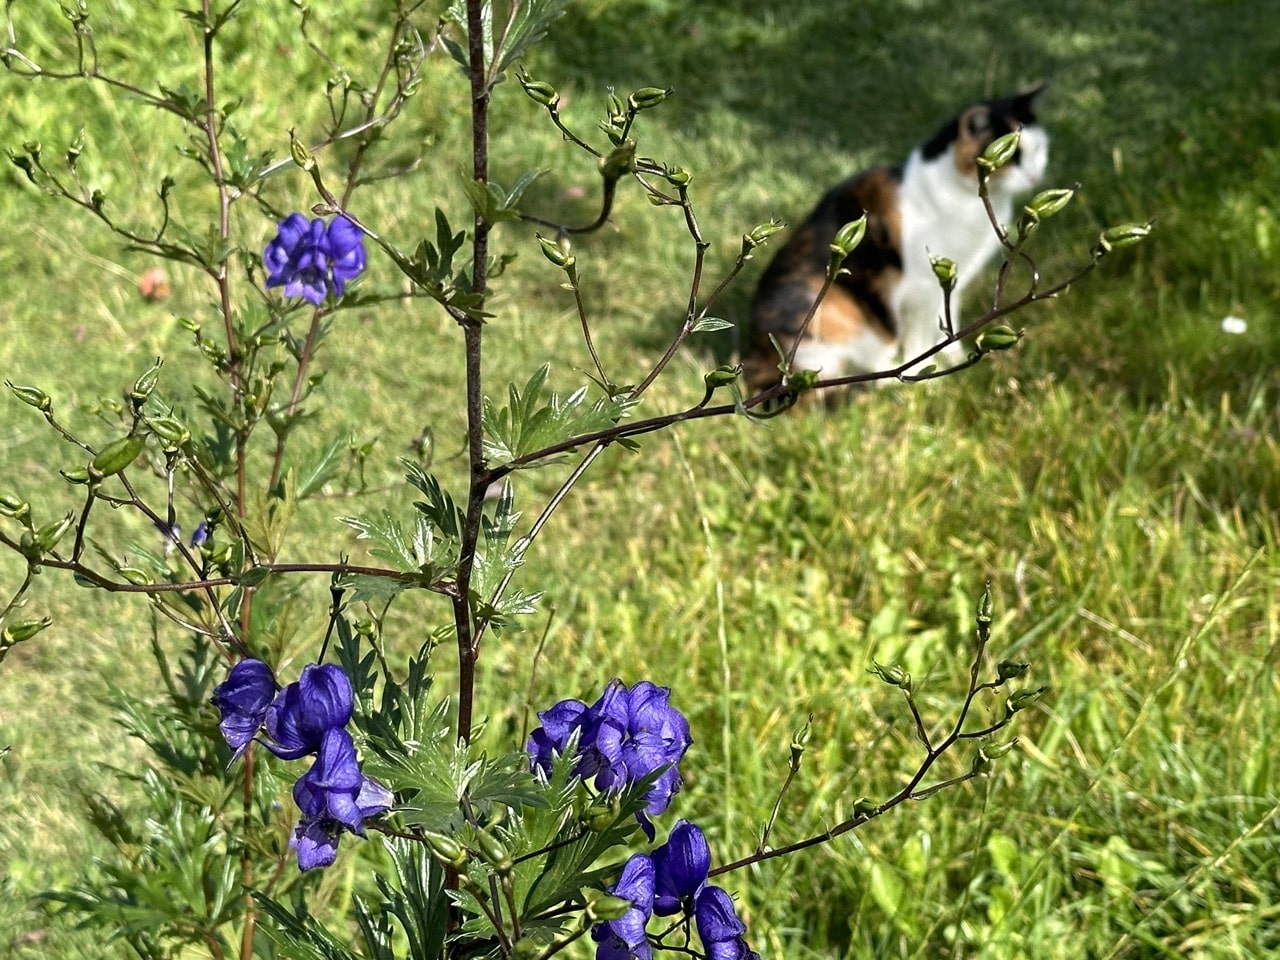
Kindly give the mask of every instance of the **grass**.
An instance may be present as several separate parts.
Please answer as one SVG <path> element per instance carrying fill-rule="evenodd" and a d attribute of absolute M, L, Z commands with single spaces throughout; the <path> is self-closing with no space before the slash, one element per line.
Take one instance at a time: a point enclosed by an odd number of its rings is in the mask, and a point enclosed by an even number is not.
<path fill-rule="evenodd" d="M 1280 139 L 1280 42 L 1264 4 L 1066 2 L 1041 10 L 1002 0 L 961 9 L 935 2 L 684 4 L 651 0 L 581 0 L 529 60 L 530 71 L 562 89 L 570 122 L 590 130 L 607 86 L 675 85 L 678 96 L 643 118 L 641 152 L 689 167 L 715 273 L 727 270 L 742 230 L 773 215 L 799 217 L 822 186 L 863 164 L 896 160 L 962 101 L 1047 76 L 1054 183 L 1082 182 L 1081 203 L 1045 230 L 1039 253 L 1047 276 L 1080 259 L 1099 225 L 1155 216 L 1157 238 L 1027 318 L 1025 346 L 970 373 L 923 388 L 882 390 L 759 426 L 734 420 L 690 426 L 603 459 L 537 543 L 521 584 L 546 591 L 548 615 L 492 640 L 482 659 L 481 704 L 493 749 L 509 749 L 527 708 L 531 648 L 548 629 L 532 704 L 597 690 L 609 676 L 654 677 L 691 713 L 697 743 L 679 813 L 705 825 L 718 861 L 749 852 L 783 779 L 792 732 L 814 714 L 810 754 L 777 826 L 778 843 L 838 821 L 858 796 L 887 796 L 916 760 L 906 710 L 865 672 L 871 658 L 902 661 L 923 684 L 925 709 L 940 722 L 955 705 L 977 596 L 987 578 L 997 599 L 996 655 L 1029 659 L 1052 690 L 990 779 L 894 814 L 823 849 L 733 876 L 758 950 L 770 957 L 1258 957 L 1276 949 L 1280 894 L 1272 733 L 1277 727 L 1280 338 L 1280 251 L 1274 171 Z M 144 754 L 110 726 L 109 687 L 148 691 L 146 610 L 46 578 L 33 602 L 59 625 L 8 657 L 0 681 L 0 821 L 0 941 L 21 957 L 101 956 L 102 947 L 26 904 L 32 892 L 69 883 L 98 848 L 84 832 L 81 790 L 128 794 L 101 764 L 137 764 Z M 92 433 L 95 405 L 166 354 L 166 389 L 181 395 L 192 352 L 174 316 L 209 317 L 207 287 L 178 270 L 166 305 L 142 303 L 134 283 L 148 263 L 69 210 L 41 199 L 10 169 L 0 207 L 10 231 L 0 254 L 0 373 L 49 388 L 70 421 Z M 326 347 L 327 380 L 315 436 L 377 437 L 374 478 L 391 483 L 408 439 L 431 424 L 442 474 L 460 476 L 460 339 L 440 313 L 409 304 L 350 319 Z M 624 190 L 610 230 L 575 244 L 598 345 L 615 380 L 636 380 L 680 321 L 692 252 L 676 218 Z M 0 124 L 7 147 L 35 137 L 54 155 L 82 123 L 89 133 L 86 171 L 124 218 L 145 220 L 160 176 L 175 173 L 182 215 L 199 224 L 209 202 L 168 146 L 178 132 L 157 115 L 77 84 L 35 86 L 0 76 Z M 501 280 L 486 344 L 492 394 L 549 358 L 558 389 L 573 389 L 590 366 L 567 300 L 522 227 L 504 227 L 497 240 L 520 257 Z M 358 213 L 410 247 L 436 204 L 467 220 L 455 173 L 466 157 L 462 83 L 444 60 L 430 75 L 390 156 L 427 155 L 420 170 L 362 193 Z M 246 101 L 236 122 L 257 149 L 285 150 L 282 128 L 315 129 L 327 67 L 306 55 L 286 18 L 241 29 L 223 81 Z M 561 142 L 512 83 L 495 100 L 494 177 L 509 183 L 531 166 L 550 169 L 529 194 L 530 209 L 570 219 L 588 215 L 595 168 Z M 150 80 L 191 63 L 198 43 L 178 19 L 122 2 L 94 14 L 104 51 Z M 75 464 L 25 407 L 0 399 L 0 487 L 64 495 L 55 469 Z M 672 410 L 701 396 L 701 374 L 732 345 L 708 341 L 683 355 L 649 406 Z M 357 507 L 321 501 L 298 520 L 296 557 L 328 557 L 356 546 L 329 518 Z M 350 3 L 316 25 L 353 70 L 373 40 L 343 25 Z M 407 650 L 446 612 L 424 600 L 392 622 Z M 531 512 L 559 479 L 555 469 L 522 477 L 516 492 Z M 743 318 L 761 257 L 723 305 L 730 320 Z M 52 18 L 16 5 L 37 44 L 55 47 Z M 281 206 L 311 202 L 302 177 L 283 176 L 273 191 Z M 292 644 L 302 656 L 324 614 L 322 594 Z M 243 243 L 257 248 L 272 228 L 267 218 L 243 224 Z M 1249 321 L 1242 337 L 1220 331 L 1228 313 Z M 8 589 L 17 568 L 2 557 L 0 583 Z M 148 533 L 107 517 L 120 536 Z"/>

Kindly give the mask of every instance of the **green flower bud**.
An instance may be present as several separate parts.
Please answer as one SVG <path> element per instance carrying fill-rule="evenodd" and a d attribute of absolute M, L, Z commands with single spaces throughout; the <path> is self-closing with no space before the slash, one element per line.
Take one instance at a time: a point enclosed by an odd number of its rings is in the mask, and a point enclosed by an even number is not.
<path fill-rule="evenodd" d="M 652 108 L 660 104 L 674 92 L 673 88 L 664 89 L 653 87 L 645 87 L 634 92 L 628 99 L 628 105 L 631 110 L 636 111 Z"/>
<path fill-rule="evenodd" d="M 804 726 L 794 733 L 790 746 L 790 758 L 789 765 L 791 770 L 798 770 L 804 753 L 811 735 L 812 714 Z"/>
<path fill-rule="evenodd" d="M 957 282 L 958 271 L 957 266 L 953 260 L 943 257 L 930 257 L 931 267 L 943 290 L 947 292 L 954 290 Z"/>
<path fill-rule="evenodd" d="M 615 181 L 634 169 L 636 146 L 635 141 L 627 140 L 619 145 L 600 161 L 601 172 L 606 181 Z"/>
<path fill-rule="evenodd" d="M 89 468 L 90 476 L 106 477 L 118 474 L 132 464 L 141 453 L 145 445 L 145 437 L 134 435 L 115 440 L 103 447 L 90 463 Z"/>
<path fill-rule="evenodd" d="M 1062 188 L 1045 190 L 1036 195 L 1024 208 L 1025 213 L 1036 222 L 1050 217 L 1064 209 L 1073 198 L 1076 192 L 1074 188 Z"/>
<path fill-rule="evenodd" d="M 1030 669 L 1030 664 L 1026 662 L 1003 660 L 997 664 L 997 671 L 1000 682 L 1004 682 L 1013 679 L 1017 679 L 1027 674 Z"/>
<path fill-rule="evenodd" d="M 130 400 L 138 407 L 147 400 L 153 392 L 158 381 L 158 374 L 163 362 L 161 358 L 157 358 L 153 366 L 136 380 L 130 393 Z"/>
<path fill-rule="evenodd" d="M 21 621 L 7 625 L 3 631 L 3 642 L 0 646 L 7 647 L 29 640 L 53 624 L 53 620 L 47 616 L 38 620 L 29 620 Z"/>
<path fill-rule="evenodd" d="M 527 72 L 522 69 L 517 74 L 518 80 L 526 94 L 537 103 L 552 108 L 558 103 L 559 96 L 555 87 L 548 83 L 536 80 L 530 77 Z"/>
<path fill-rule="evenodd" d="M 575 263 L 575 258 L 568 253 L 558 242 L 544 237 L 540 234 L 535 234 L 544 255 L 551 263 L 563 269 L 567 269 Z"/>
<path fill-rule="evenodd" d="M 981 173 L 988 174 L 1006 165 L 1013 157 L 1019 147 L 1020 139 L 1020 131 L 1014 131 L 995 140 L 986 147 L 981 156 L 977 158 L 976 163 Z"/>
<path fill-rule="evenodd" d="M 1021 331 L 1016 332 L 1007 326 L 1000 325 L 986 330 L 979 334 L 976 343 L 979 352 L 984 353 L 1006 350 L 1011 348 L 1017 344 L 1022 336 Z"/>
<path fill-rule="evenodd" d="M 456 840 L 446 835 L 433 832 L 428 832 L 423 835 L 425 843 L 435 858 L 444 864 L 459 869 L 464 866 L 467 861 L 467 852 Z"/>
<path fill-rule="evenodd" d="M 33 536 L 32 545 L 42 554 L 54 548 L 72 526 L 74 522 L 74 515 L 69 513 L 61 519 L 50 522 L 35 530 Z"/>
<path fill-rule="evenodd" d="M 1145 239 L 1151 233 L 1155 221 L 1149 221 L 1144 224 L 1130 223 L 1110 228 L 1102 232 L 1093 254 L 1098 258 L 1112 251 L 1135 245 Z"/>
<path fill-rule="evenodd" d="M 50 412 L 52 404 L 51 399 L 43 390 L 33 386 L 23 385 L 16 385 L 6 379 L 5 384 L 19 400 L 45 413 Z"/>
<path fill-rule="evenodd" d="M 81 126 L 69 145 L 65 155 L 66 162 L 69 169 L 74 172 L 76 166 L 79 158 L 83 152 L 85 145 L 85 128 Z"/>
<path fill-rule="evenodd" d="M 91 208 L 100 213 L 105 205 L 106 193 L 100 189 L 94 189 L 91 194 L 90 199 Z"/>
<path fill-rule="evenodd" d="M 865 214 L 858 219 L 847 223 L 839 229 L 830 247 L 831 252 L 841 260 L 849 256 L 860 243 L 865 235 L 866 227 L 866 218 Z"/>
<path fill-rule="evenodd" d="M 482 828 L 476 828 L 475 832 L 476 842 L 480 853 L 487 863 L 499 873 L 504 874 L 511 870 L 513 863 L 506 846 L 488 831 Z"/>

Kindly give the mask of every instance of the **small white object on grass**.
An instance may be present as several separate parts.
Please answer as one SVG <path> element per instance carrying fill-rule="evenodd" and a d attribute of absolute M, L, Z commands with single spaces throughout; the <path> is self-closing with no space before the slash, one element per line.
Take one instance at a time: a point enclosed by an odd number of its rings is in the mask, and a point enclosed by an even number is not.
<path fill-rule="evenodd" d="M 1242 318 L 1234 316 L 1226 316 L 1221 323 L 1221 328 L 1223 332 L 1237 335 L 1246 333 L 1247 329 L 1247 322 Z"/>

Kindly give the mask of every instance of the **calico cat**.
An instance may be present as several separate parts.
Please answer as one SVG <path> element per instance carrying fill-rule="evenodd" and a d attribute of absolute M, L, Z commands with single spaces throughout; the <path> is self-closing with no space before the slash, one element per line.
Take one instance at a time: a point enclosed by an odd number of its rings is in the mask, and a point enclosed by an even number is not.
<path fill-rule="evenodd" d="M 804 332 L 793 361 L 795 370 L 819 370 L 824 377 L 884 370 L 917 356 L 946 339 L 940 325 L 945 301 L 929 257 L 947 257 L 958 265 L 957 281 L 951 298 L 953 325 L 958 329 L 959 294 L 1000 246 L 978 194 L 976 159 L 993 140 L 1016 129 L 1022 132 L 1015 158 L 989 178 L 989 195 L 999 222 L 1008 223 L 1015 197 L 1038 184 L 1046 166 L 1049 137 L 1035 121 L 1041 84 L 1008 97 L 983 101 L 965 108 L 912 153 L 903 168 L 877 167 L 859 173 L 829 191 L 779 252 L 761 278 L 751 310 L 755 336 L 743 359 L 748 384 L 757 392 L 780 382 L 779 357 L 770 335 L 787 351 L 801 335 L 803 321 L 823 284 L 830 254 L 829 245 L 840 227 L 867 212 L 866 237 L 842 264 L 849 272 L 837 278 Z M 929 362 L 958 357 L 934 356 Z"/>

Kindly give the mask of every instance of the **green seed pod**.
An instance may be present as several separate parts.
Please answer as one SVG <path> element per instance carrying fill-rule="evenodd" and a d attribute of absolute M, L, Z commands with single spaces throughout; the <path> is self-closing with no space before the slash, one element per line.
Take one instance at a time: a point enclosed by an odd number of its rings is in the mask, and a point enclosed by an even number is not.
<path fill-rule="evenodd" d="M 635 141 L 627 140 L 619 145 L 600 161 L 601 172 L 606 181 L 615 181 L 634 169 L 636 146 Z"/>
<path fill-rule="evenodd" d="M 692 174 L 683 168 L 679 167 L 664 168 L 664 176 L 667 181 L 678 188 L 687 186 L 692 181 Z"/>
<path fill-rule="evenodd" d="M 568 253 L 560 244 L 539 234 L 535 234 L 544 255 L 550 262 L 560 268 L 565 269 L 575 263 L 575 258 Z"/>
<path fill-rule="evenodd" d="M 51 398 L 42 390 L 36 387 L 27 385 L 16 385 L 6 379 L 5 384 L 19 400 L 45 413 L 50 412 L 52 404 Z"/>
<path fill-rule="evenodd" d="M 957 282 L 958 270 L 957 266 L 953 260 L 943 257 L 930 257 L 931 267 L 943 290 L 947 292 L 954 290 Z"/>
<path fill-rule="evenodd" d="M 628 105 L 632 110 L 637 111 L 651 108 L 660 104 L 674 92 L 673 88 L 664 89 L 653 87 L 644 87 L 634 92 L 628 99 Z"/>
<path fill-rule="evenodd" d="M 13 494 L 6 492 L 0 494 L 0 514 L 14 519 L 22 520 L 30 515 L 30 504 Z"/>
<path fill-rule="evenodd" d="M 736 382 L 741 372 L 741 368 L 737 366 L 722 365 L 705 374 L 704 379 L 707 389 L 712 390 Z"/>
<path fill-rule="evenodd" d="M 38 620 L 29 620 L 21 621 L 7 625 L 3 631 L 3 642 L 2 646 L 7 647 L 29 640 L 53 624 L 53 620 L 47 616 Z"/>
<path fill-rule="evenodd" d="M 90 479 L 88 471 L 82 467 L 69 470 L 59 470 L 59 472 L 69 483 L 77 485 L 87 484 Z"/>
<path fill-rule="evenodd" d="M 1030 669 L 1030 664 L 1026 662 L 1003 660 L 998 663 L 997 668 L 998 676 L 1001 682 L 1013 679 L 1017 679 L 1027 674 Z"/>
<path fill-rule="evenodd" d="M 150 396 L 154 390 L 158 380 L 158 374 L 163 362 L 161 358 L 157 358 L 153 366 L 138 378 L 135 382 L 129 396 L 135 407 L 141 406 Z"/>
<path fill-rule="evenodd" d="M 627 914 L 634 906 L 630 900 L 590 890 L 587 897 L 586 912 L 587 916 L 592 923 L 604 922 L 619 919 Z"/>
<path fill-rule="evenodd" d="M 1019 147 L 1020 139 L 1020 131 L 1015 131 L 998 138 L 988 145 L 976 162 L 981 172 L 988 174 L 1006 165 L 1013 157 Z"/>
<path fill-rule="evenodd" d="M 911 676 L 898 664 L 887 667 L 873 660 L 873 666 L 867 671 L 876 674 L 884 683 L 905 688 L 909 688 L 911 684 Z"/>
<path fill-rule="evenodd" d="M 34 531 L 32 545 L 42 554 L 54 548 L 74 523 L 74 515 L 69 513 L 59 520 L 48 523 Z"/>
<path fill-rule="evenodd" d="M 1113 227 L 1103 231 L 1095 248 L 1095 256 L 1101 256 L 1112 251 L 1135 245 L 1150 235 L 1154 225 L 1153 220 L 1143 224 L 1131 223 Z"/>
<path fill-rule="evenodd" d="M 847 223 L 839 229 L 830 247 L 831 252 L 842 260 L 849 256 L 860 244 L 865 235 L 866 227 L 866 218 L 865 214 L 858 219 Z"/>
<path fill-rule="evenodd" d="M 476 828 L 475 832 L 476 842 L 480 853 L 487 863 L 499 873 L 504 874 L 510 871 L 513 865 L 510 855 L 505 845 L 495 837 L 489 831 L 482 828 Z"/>
<path fill-rule="evenodd" d="M 84 149 L 86 141 L 85 134 L 85 130 L 82 125 L 68 146 L 65 157 L 68 168 L 73 172 Z"/>
<path fill-rule="evenodd" d="M 130 567 L 123 567 L 118 570 L 120 576 L 127 582 L 131 584 L 141 586 L 150 585 L 153 581 L 145 572 L 139 569 Z"/>
<path fill-rule="evenodd" d="M 1038 688 L 1020 691 L 1013 693 L 1006 702 L 1006 717 L 1031 706 L 1037 702 L 1048 688 L 1043 686 Z"/>
<path fill-rule="evenodd" d="M 878 805 L 873 801 L 864 797 L 860 797 L 854 801 L 853 808 L 854 817 L 863 816 L 869 817 L 877 809 Z"/>
<path fill-rule="evenodd" d="M 782 221 L 771 220 L 767 223 L 759 224 L 743 236 L 743 248 L 744 252 L 764 243 L 771 237 L 783 229 L 785 225 Z"/>
<path fill-rule="evenodd" d="M 33 161 L 38 161 L 42 151 L 42 144 L 38 141 L 24 141 L 21 148 L 30 156 Z"/>
<path fill-rule="evenodd" d="M 428 832 L 424 834 L 425 842 L 434 857 L 445 865 L 457 868 L 463 867 L 467 861 L 467 852 L 456 840 L 446 835 L 433 832 Z"/>
<path fill-rule="evenodd" d="M 517 79 L 526 94 L 537 103 L 553 109 L 558 102 L 559 96 L 555 87 L 548 83 L 534 79 L 522 67 L 517 74 Z"/>
<path fill-rule="evenodd" d="M 1062 188 L 1042 191 L 1033 198 L 1024 208 L 1025 212 L 1037 222 L 1050 217 L 1064 209 L 1074 197 L 1076 191 L 1072 188 Z"/>
<path fill-rule="evenodd" d="M 611 90 L 607 97 L 606 104 L 607 115 L 611 120 L 624 118 L 624 106 L 621 100 Z"/>
<path fill-rule="evenodd" d="M 172 417 L 167 416 L 147 417 L 146 424 L 149 429 L 169 447 L 179 447 L 188 442 L 191 436 L 189 432 L 182 423 Z"/>
<path fill-rule="evenodd" d="M 103 447 L 90 463 L 89 470 L 91 476 L 107 477 L 118 474 L 132 464 L 141 453 L 145 445 L 145 437 L 135 435 L 117 439 Z"/>
<path fill-rule="evenodd" d="M 976 343 L 978 350 L 983 353 L 1006 350 L 1011 348 L 1019 342 L 1022 332 L 1016 332 L 1010 328 L 1002 325 L 986 330 L 979 334 Z"/>
<path fill-rule="evenodd" d="M 1015 739 L 1002 744 L 983 744 L 979 750 L 980 755 L 990 762 L 999 759 L 1009 753 L 1017 741 Z"/>
<path fill-rule="evenodd" d="M 316 161 L 305 144 L 297 138 L 291 129 L 290 134 L 290 154 L 295 164 L 304 171 L 311 171 L 316 166 Z"/>

